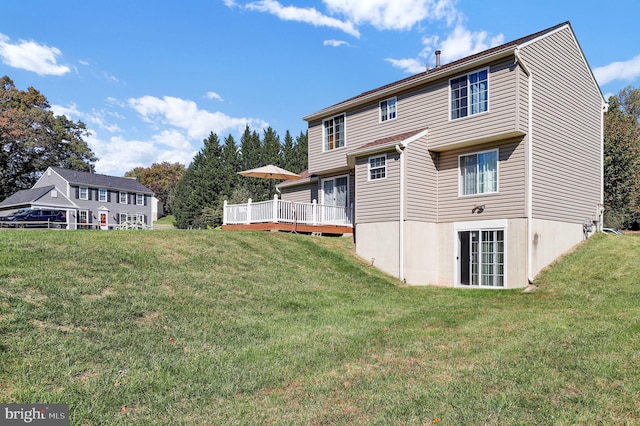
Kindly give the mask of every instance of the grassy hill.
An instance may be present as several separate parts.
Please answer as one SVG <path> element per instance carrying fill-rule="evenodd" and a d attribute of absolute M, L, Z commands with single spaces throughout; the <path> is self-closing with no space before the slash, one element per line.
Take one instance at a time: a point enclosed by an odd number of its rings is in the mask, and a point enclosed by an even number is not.
<path fill-rule="evenodd" d="M 640 423 L 640 237 L 597 236 L 538 278 L 538 292 L 444 289 L 407 287 L 355 258 L 348 238 L 319 238 L 287 234 L 210 231 L 11 231 L 0 232 L 0 403 L 65 403 L 70 405 L 71 424 L 401 424 L 609 424 Z"/>

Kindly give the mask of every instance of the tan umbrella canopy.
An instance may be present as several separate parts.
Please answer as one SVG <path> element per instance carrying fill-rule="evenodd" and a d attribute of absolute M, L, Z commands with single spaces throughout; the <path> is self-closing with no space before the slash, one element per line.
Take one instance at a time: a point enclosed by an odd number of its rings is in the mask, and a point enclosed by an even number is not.
<path fill-rule="evenodd" d="M 299 175 L 281 168 L 274 165 L 268 165 L 261 167 L 239 172 L 237 172 L 241 175 L 249 177 L 253 177 L 267 179 L 273 179 L 288 180 L 297 179 L 301 177 Z"/>

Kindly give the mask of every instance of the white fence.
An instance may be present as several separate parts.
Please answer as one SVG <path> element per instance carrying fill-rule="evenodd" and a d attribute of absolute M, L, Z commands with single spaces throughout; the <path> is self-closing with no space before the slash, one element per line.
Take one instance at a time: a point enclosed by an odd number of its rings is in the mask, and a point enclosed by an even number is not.
<path fill-rule="evenodd" d="M 311 203 L 301 203 L 279 200 L 276 194 L 273 200 L 253 203 L 249 198 L 248 203 L 240 204 L 229 204 L 224 200 L 223 224 L 248 224 L 273 222 L 278 223 L 292 223 L 311 225 L 326 225 L 353 226 L 353 206 L 343 207 L 317 204 L 316 199 Z"/>

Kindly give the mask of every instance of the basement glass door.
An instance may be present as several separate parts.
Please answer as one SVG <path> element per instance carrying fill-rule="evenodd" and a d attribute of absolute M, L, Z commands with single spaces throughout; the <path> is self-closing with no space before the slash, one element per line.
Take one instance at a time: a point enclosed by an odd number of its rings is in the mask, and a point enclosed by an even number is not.
<path fill-rule="evenodd" d="M 462 231 L 458 233 L 458 238 L 459 252 L 458 256 L 459 270 L 459 278 L 460 284 L 465 286 L 492 287 L 504 287 L 504 230 L 473 230 L 471 231 Z"/>

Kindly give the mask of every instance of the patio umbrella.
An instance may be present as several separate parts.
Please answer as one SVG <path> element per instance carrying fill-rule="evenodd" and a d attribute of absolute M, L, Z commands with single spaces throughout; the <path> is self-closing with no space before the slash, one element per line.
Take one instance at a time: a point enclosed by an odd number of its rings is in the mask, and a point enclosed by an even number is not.
<path fill-rule="evenodd" d="M 299 175 L 276 166 L 272 165 L 268 165 L 261 167 L 239 172 L 238 174 L 249 177 L 253 177 L 267 179 L 273 179 L 288 180 L 297 179 L 301 177 Z"/>

